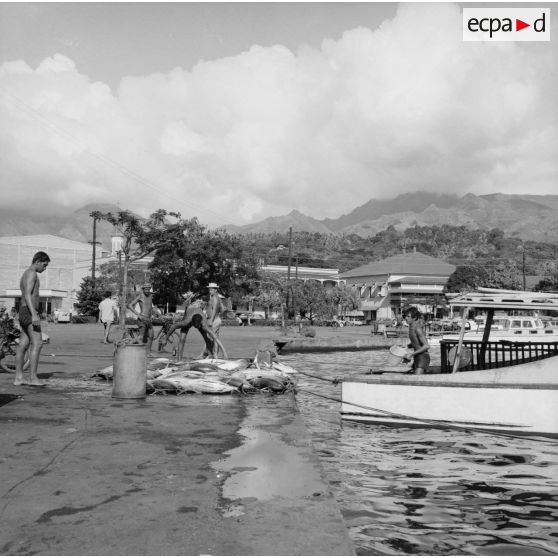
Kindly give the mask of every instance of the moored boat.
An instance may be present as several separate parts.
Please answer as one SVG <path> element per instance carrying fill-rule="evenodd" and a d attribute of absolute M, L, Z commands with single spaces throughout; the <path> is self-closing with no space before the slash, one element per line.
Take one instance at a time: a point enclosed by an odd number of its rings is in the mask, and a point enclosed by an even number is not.
<path fill-rule="evenodd" d="M 490 332 L 489 341 L 529 341 L 558 342 L 558 326 L 545 324 L 541 319 L 534 316 L 522 315 L 516 316 L 504 316 L 499 318 L 495 318 Z M 485 327 L 479 327 L 478 331 L 465 331 L 464 340 L 482 340 L 484 335 Z M 459 336 L 456 334 L 447 334 L 443 336 L 443 340 L 458 340 Z"/>
<path fill-rule="evenodd" d="M 342 382 L 342 418 L 355 421 L 399 425 L 451 427 L 534 435 L 558 436 L 558 341 L 533 341 L 529 339 L 494 340 L 489 336 L 495 308 L 522 308 L 526 310 L 558 310 L 558 295 L 536 293 L 483 290 L 455 297 L 450 304 L 463 309 L 463 326 L 458 339 L 446 339 L 441 342 L 441 366 L 421 376 L 377 371 L 381 375 L 353 377 Z M 487 323 L 481 338 L 467 341 L 464 323 L 469 308 L 483 308 L 488 310 Z"/>

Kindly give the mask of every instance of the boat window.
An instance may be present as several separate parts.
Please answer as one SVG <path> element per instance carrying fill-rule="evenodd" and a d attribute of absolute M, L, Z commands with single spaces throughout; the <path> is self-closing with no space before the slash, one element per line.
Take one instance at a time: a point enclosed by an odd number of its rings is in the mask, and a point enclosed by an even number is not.
<path fill-rule="evenodd" d="M 511 327 L 513 328 L 517 328 L 521 327 L 521 321 L 519 320 L 513 320 L 511 323 Z"/>
<path fill-rule="evenodd" d="M 530 320 L 524 320 L 522 323 L 522 327 L 528 328 L 533 326 Z"/>

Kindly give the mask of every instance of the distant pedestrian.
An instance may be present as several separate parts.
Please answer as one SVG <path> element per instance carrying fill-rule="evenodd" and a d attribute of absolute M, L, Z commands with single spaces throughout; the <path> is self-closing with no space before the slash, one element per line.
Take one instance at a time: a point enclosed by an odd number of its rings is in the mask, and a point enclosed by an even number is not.
<path fill-rule="evenodd" d="M 47 384 L 40 381 L 37 374 L 38 363 L 42 344 L 42 336 L 39 312 L 39 296 L 40 283 L 38 275 L 45 271 L 50 261 L 50 257 L 45 252 L 39 251 L 33 257 L 31 265 L 25 271 L 20 280 L 20 287 L 22 298 L 19 313 L 19 321 L 22 332 L 16 352 L 16 368 L 14 385 L 25 385 L 41 387 Z M 23 375 L 25 353 L 29 348 L 29 382 L 24 382 Z"/>
<path fill-rule="evenodd" d="M 128 309 L 132 311 L 138 318 L 140 333 L 143 343 L 147 343 L 147 352 L 148 356 L 152 356 L 151 352 L 154 336 L 154 332 L 152 320 L 153 303 L 152 294 L 152 287 L 150 283 L 145 283 L 142 287 L 142 291 L 127 305 Z M 139 303 L 140 309 L 139 313 L 136 309 L 136 307 Z"/>
<path fill-rule="evenodd" d="M 99 321 L 103 324 L 104 330 L 104 338 L 102 342 L 106 344 L 109 343 L 109 336 L 112 324 L 118 320 L 117 305 L 116 301 L 112 297 L 112 292 L 107 290 L 104 294 L 104 298 L 99 305 Z"/>

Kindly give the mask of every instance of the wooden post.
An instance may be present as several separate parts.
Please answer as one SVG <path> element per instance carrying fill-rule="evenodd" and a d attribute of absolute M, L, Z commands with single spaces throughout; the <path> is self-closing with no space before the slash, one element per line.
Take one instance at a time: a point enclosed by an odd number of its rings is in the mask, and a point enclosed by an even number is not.
<path fill-rule="evenodd" d="M 479 363 L 483 369 L 485 366 L 485 356 L 490 334 L 491 328 L 493 321 L 494 312 L 494 308 L 489 308 L 487 313 L 487 317 L 483 334 L 481 345 Z"/>
<path fill-rule="evenodd" d="M 462 321 L 459 339 L 456 352 L 455 359 L 453 365 L 452 373 L 456 373 L 459 367 L 461 354 L 463 345 L 463 340 L 465 332 L 466 324 L 466 316 L 468 315 L 469 307 L 463 307 L 461 317 Z"/>

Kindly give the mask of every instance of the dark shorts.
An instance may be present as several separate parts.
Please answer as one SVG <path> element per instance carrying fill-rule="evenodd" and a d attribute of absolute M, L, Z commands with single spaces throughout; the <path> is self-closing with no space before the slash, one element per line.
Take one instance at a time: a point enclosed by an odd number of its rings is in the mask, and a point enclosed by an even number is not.
<path fill-rule="evenodd" d="M 428 352 L 425 352 L 418 355 L 415 355 L 413 361 L 413 369 L 421 368 L 422 369 L 427 370 L 430 362 L 430 356 Z"/>
<path fill-rule="evenodd" d="M 153 325 L 151 321 L 145 320 L 138 320 L 137 325 L 140 331 L 145 331 L 150 332 L 148 331 L 153 331 Z"/>
<path fill-rule="evenodd" d="M 19 322 L 21 327 L 23 331 L 27 332 L 28 327 L 32 324 L 32 316 L 30 311 L 28 307 L 22 306 L 19 311 Z M 41 332 L 41 328 L 39 324 L 38 326 L 33 327 L 34 331 Z"/>

